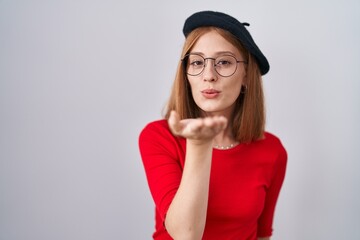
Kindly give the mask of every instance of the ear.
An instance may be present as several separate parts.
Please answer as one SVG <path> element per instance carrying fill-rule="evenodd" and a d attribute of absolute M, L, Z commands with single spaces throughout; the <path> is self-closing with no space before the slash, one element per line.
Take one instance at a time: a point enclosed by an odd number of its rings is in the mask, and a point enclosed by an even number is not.
<path fill-rule="evenodd" d="M 248 83 L 247 78 L 247 73 L 246 70 L 242 79 L 242 86 L 244 86 L 245 84 L 245 87 Z"/>
<path fill-rule="evenodd" d="M 245 94 L 247 91 L 247 85 L 246 84 L 242 84 L 241 89 L 240 93 L 241 92 L 243 94 Z"/>

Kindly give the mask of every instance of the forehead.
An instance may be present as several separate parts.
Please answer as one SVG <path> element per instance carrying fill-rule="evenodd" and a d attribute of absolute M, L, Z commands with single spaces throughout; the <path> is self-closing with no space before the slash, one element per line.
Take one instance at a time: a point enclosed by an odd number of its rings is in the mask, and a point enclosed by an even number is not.
<path fill-rule="evenodd" d="M 217 32 L 214 30 L 212 30 L 208 32 L 199 37 L 198 39 L 193 46 L 190 52 L 194 52 L 201 53 L 207 56 L 212 56 L 217 54 L 218 53 L 226 52 L 230 52 L 238 56 L 240 56 L 240 51 L 232 44 L 221 35 Z"/>

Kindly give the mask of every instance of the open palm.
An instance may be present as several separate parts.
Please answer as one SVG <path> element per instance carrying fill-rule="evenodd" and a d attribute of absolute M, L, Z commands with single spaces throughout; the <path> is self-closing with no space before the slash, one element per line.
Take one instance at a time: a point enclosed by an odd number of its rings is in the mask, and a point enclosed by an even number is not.
<path fill-rule="evenodd" d="M 178 114 L 174 111 L 172 111 L 168 120 L 169 126 L 173 134 L 179 136 L 189 139 L 200 140 L 209 140 L 213 139 L 216 135 L 226 128 L 227 124 L 227 119 L 222 116 L 218 116 L 201 118 L 191 119 L 185 119 L 181 120 Z"/>

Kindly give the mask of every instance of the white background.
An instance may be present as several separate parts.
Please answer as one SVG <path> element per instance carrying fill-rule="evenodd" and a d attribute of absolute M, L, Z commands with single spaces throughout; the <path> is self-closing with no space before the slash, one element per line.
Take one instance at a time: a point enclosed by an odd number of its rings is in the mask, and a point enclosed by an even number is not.
<path fill-rule="evenodd" d="M 147 122 L 161 118 L 161 111 L 168 97 L 183 43 L 182 27 L 186 17 L 198 10 L 215 10 L 225 12 L 251 24 L 249 30 L 269 61 L 272 69 L 264 78 L 268 118 L 267 129 L 280 137 L 288 152 L 288 167 L 286 177 L 277 207 L 273 239 L 281 240 L 336 239 L 360 239 L 360 130 L 359 126 L 360 118 L 360 2 L 355 0 L 339 1 L 265 1 L 136 1 L 15 1 L 0 0 L 0 240 L 75 239 L 80 240 L 150 239 L 153 229 L 153 204 L 147 185 L 137 145 L 138 135 Z"/>

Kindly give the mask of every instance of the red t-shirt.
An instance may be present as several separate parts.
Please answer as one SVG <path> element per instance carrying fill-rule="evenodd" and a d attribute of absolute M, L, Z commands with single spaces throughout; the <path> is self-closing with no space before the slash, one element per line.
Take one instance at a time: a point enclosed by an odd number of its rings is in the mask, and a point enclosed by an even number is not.
<path fill-rule="evenodd" d="M 226 150 L 213 149 L 207 216 L 203 239 L 208 240 L 231 240 L 255 240 L 259 237 L 267 237 L 272 235 L 272 226 L 275 206 L 284 179 L 287 160 L 287 153 L 279 139 L 270 133 L 265 133 L 265 139 L 246 144 L 240 144 L 233 148 Z M 166 119 L 149 123 L 142 131 L 139 138 L 139 147 L 150 190 L 156 206 L 154 240 L 165 240 L 172 239 L 166 231 L 164 224 L 166 213 L 176 193 L 179 186 L 185 161 L 186 139 L 174 136 L 170 132 Z"/>

